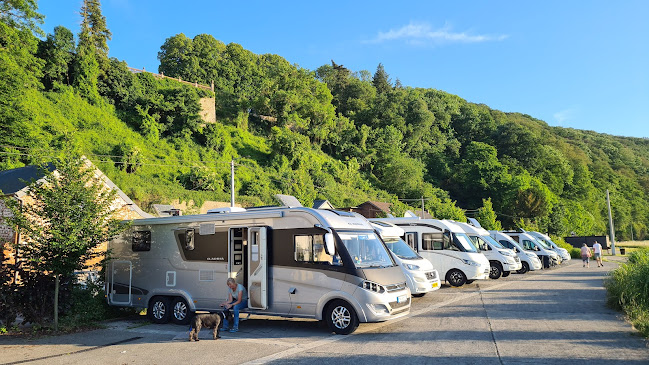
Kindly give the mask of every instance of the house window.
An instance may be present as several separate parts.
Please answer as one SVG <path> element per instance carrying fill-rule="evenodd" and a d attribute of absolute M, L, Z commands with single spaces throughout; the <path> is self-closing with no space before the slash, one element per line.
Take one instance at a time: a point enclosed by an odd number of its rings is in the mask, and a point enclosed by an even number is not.
<path fill-rule="evenodd" d="M 134 231 L 132 238 L 132 251 L 136 252 L 143 251 L 150 251 L 151 247 L 151 231 Z"/>

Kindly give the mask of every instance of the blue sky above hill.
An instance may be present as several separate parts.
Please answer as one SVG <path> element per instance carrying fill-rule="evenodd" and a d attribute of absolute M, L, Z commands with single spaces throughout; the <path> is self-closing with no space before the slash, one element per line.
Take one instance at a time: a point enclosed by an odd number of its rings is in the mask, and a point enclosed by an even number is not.
<path fill-rule="evenodd" d="M 381 62 L 394 82 L 398 78 L 403 85 L 439 89 L 455 94 L 467 100 L 507 112 L 520 112 L 545 121 L 550 125 L 590 130 L 617 135 L 649 138 L 649 1 L 545 1 L 541 2 L 513 1 L 366 1 L 348 2 L 331 0 L 322 3 L 299 1 L 270 2 L 253 0 L 244 2 L 142 0 L 102 0 L 102 9 L 114 38 L 109 43 L 111 56 L 125 61 L 133 67 L 156 71 L 158 66 L 157 53 L 166 38 L 182 32 L 191 37 L 205 32 L 226 43 L 235 42 L 258 54 L 269 53 L 277 54 L 302 67 L 312 70 L 332 60 L 354 71 L 368 70 L 372 75 Z M 43 28 L 48 34 L 59 24 L 78 34 L 80 0 L 40 0 L 40 12 L 46 16 Z"/>

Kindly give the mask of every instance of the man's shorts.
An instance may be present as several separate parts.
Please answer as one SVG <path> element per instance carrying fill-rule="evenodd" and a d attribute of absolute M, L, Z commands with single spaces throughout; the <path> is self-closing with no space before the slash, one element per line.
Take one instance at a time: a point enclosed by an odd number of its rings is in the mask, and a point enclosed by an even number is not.
<path fill-rule="evenodd" d="M 601 258 L 601 253 L 594 253 L 594 258 L 597 259 Z"/>

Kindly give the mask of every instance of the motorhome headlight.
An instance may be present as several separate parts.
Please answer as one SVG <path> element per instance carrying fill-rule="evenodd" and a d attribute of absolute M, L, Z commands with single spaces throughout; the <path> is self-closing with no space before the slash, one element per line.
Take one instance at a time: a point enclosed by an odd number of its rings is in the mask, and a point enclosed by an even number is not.
<path fill-rule="evenodd" d="M 503 255 L 506 256 L 513 256 L 513 255 L 510 251 L 500 250 L 498 252 Z"/>
<path fill-rule="evenodd" d="M 384 286 L 377 283 L 370 281 L 366 280 L 361 283 L 361 287 L 365 288 L 364 289 L 378 293 L 384 293 L 386 292 L 386 288 Z"/>
<path fill-rule="evenodd" d="M 389 310 L 388 309 L 385 305 L 381 304 L 377 304 L 367 303 L 367 305 L 372 312 L 378 315 L 382 315 L 389 314 Z"/>
<path fill-rule="evenodd" d="M 417 265 L 411 264 L 405 264 L 406 268 L 410 270 L 418 270 L 421 268 Z"/>
<path fill-rule="evenodd" d="M 479 267 L 481 266 L 480 263 L 473 261 L 465 259 L 462 259 L 463 262 L 467 265 L 475 266 Z"/>

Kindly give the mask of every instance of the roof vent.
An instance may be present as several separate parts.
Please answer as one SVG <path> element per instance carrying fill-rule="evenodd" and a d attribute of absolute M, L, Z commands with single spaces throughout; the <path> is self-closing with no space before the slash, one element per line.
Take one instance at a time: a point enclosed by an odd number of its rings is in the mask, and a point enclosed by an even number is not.
<path fill-rule="evenodd" d="M 209 209 L 206 213 L 210 214 L 217 213 L 215 214 L 222 213 L 228 213 L 245 212 L 246 210 L 245 208 L 237 207 L 224 207 L 222 208 Z"/>

